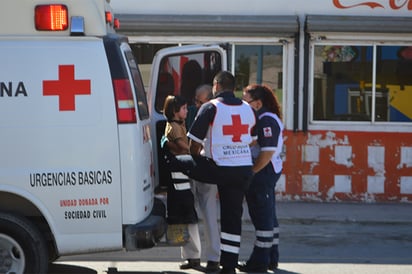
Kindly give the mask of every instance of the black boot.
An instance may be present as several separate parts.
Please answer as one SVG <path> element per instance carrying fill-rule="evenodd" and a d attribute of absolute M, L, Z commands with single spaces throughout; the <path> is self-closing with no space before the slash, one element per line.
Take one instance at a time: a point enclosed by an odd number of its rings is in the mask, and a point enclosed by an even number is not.
<path fill-rule="evenodd" d="M 188 259 L 187 261 L 179 265 L 180 269 L 195 269 L 200 268 L 200 259 Z"/>

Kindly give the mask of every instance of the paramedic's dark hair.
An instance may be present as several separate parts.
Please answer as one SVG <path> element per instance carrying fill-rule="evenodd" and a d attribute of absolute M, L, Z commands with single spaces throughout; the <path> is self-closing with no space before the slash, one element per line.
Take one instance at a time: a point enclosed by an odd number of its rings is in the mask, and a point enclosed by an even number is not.
<path fill-rule="evenodd" d="M 182 106 L 187 104 L 187 102 L 183 97 L 179 96 L 168 95 L 166 99 L 164 104 L 163 111 L 164 115 L 167 119 L 169 122 L 173 120 L 174 116 L 175 113 L 180 111 L 180 109 Z"/>
<path fill-rule="evenodd" d="M 216 82 L 221 86 L 221 90 L 228 91 L 234 91 L 235 87 L 235 79 L 231 72 L 226 71 L 222 71 L 215 75 L 214 80 Z"/>
<path fill-rule="evenodd" d="M 259 100 L 262 102 L 263 106 L 267 108 L 267 110 L 271 112 L 276 114 L 281 120 L 282 118 L 281 106 L 275 94 L 269 86 L 265 85 L 251 84 L 253 85 L 248 85 L 244 90 L 244 92 L 248 93 L 250 96 L 252 100 Z"/>

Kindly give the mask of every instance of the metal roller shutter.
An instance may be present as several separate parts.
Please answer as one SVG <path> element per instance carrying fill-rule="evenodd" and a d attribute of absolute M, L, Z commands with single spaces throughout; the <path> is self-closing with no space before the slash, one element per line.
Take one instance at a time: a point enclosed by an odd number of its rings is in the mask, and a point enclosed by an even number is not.
<path fill-rule="evenodd" d="M 310 33 L 315 32 L 342 32 L 365 33 L 410 33 L 412 28 L 412 18 L 408 17 L 388 17 L 356 16 L 339 16 L 317 15 L 308 15 L 306 18 L 306 31 Z"/>
<path fill-rule="evenodd" d="M 212 35 L 215 36 L 256 36 L 271 37 L 275 36 L 290 37 L 299 31 L 298 16 L 245 16 L 223 15 L 159 15 L 125 14 L 117 14 L 116 17 L 120 19 L 120 27 L 119 32 L 129 35 L 143 35 L 198 36 Z"/>

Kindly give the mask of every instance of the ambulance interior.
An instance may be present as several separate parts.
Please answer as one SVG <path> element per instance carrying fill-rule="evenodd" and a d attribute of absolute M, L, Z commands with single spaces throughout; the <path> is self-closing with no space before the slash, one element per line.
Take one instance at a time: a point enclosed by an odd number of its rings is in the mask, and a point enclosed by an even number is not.
<path fill-rule="evenodd" d="M 211 51 L 207 52 L 198 52 L 193 54 L 169 56 L 164 57 L 160 62 L 159 75 L 156 89 L 155 110 L 158 113 L 163 114 L 163 108 L 166 97 L 170 95 L 177 95 L 182 96 L 187 100 L 189 112 L 195 110 L 195 92 L 197 87 L 204 84 L 208 84 L 212 85 L 215 74 L 222 70 L 221 54 Z M 166 119 L 156 121 L 156 139 L 158 147 L 159 171 L 159 185 L 161 189 L 169 179 L 170 175 L 166 168 L 161 156 L 160 141 L 165 129 Z M 187 125 L 188 130 L 191 125 Z"/>

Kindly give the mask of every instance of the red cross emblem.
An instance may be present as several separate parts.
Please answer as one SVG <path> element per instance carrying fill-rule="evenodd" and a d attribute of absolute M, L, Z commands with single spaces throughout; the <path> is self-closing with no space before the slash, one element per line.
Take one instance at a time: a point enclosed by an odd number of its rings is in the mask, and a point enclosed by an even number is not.
<path fill-rule="evenodd" d="M 59 111 L 75 111 L 75 95 L 91 95 L 91 80 L 75 80 L 74 65 L 59 65 L 59 80 L 43 80 L 43 96 L 59 96 Z"/>
<path fill-rule="evenodd" d="M 263 130 L 265 138 L 266 137 L 272 137 L 272 131 L 270 127 L 265 127 Z"/>
<path fill-rule="evenodd" d="M 248 128 L 249 128 L 247 124 L 242 124 L 240 115 L 232 115 L 232 125 L 224 125 L 223 128 L 223 135 L 233 135 L 232 140 L 234 142 L 241 142 L 241 135 L 243 134 L 247 134 L 248 132 Z"/>

